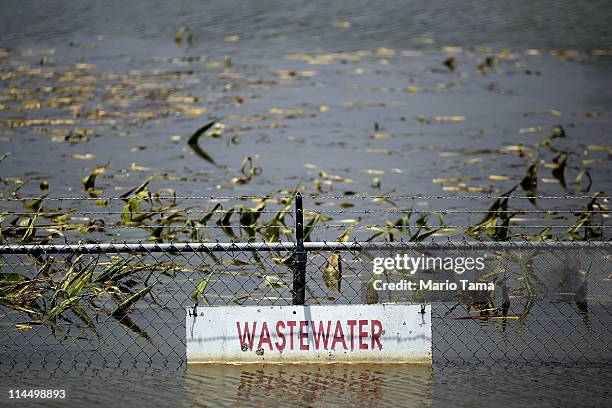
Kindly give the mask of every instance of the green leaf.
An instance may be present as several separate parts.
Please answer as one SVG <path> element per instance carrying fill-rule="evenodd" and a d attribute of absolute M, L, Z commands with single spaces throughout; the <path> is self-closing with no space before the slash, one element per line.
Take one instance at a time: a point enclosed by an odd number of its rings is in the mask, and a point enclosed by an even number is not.
<path fill-rule="evenodd" d="M 196 131 L 188 140 L 188 144 L 197 155 L 212 164 L 216 165 L 216 164 L 212 157 L 201 148 L 198 143 L 200 137 L 216 123 L 214 121 L 205 125 Z"/>
<path fill-rule="evenodd" d="M 338 292 L 340 288 L 341 270 L 342 270 L 340 254 L 334 253 L 327 259 L 325 267 L 323 271 L 323 279 L 326 286 L 329 290 Z"/>
<path fill-rule="evenodd" d="M 404 215 L 396 220 L 395 225 L 395 226 L 401 233 L 410 232 L 410 220 L 411 212 L 405 215 Z"/>
<path fill-rule="evenodd" d="M 579 216 L 575 224 L 568 228 L 568 234 L 572 239 L 581 240 L 597 239 L 602 237 L 601 227 L 599 227 L 599 231 L 597 231 L 598 226 L 592 226 L 594 210 L 596 206 L 601 212 L 602 208 L 601 205 L 595 203 L 604 194 L 601 192 L 597 192 L 591 199 L 584 208 L 584 211 Z M 580 229 L 584 227 L 584 236 L 580 236 Z"/>
<path fill-rule="evenodd" d="M 308 222 L 305 227 L 304 230 L 304 241 L 308 242 L 316 224 L 317 223 L 324 220 L 324 219 L 325 218 L 318 214 L 315 214 Z"/>
<path fill-rule="evenodd" d="M 208 284 L 213 273 L 212 269 L 208 274 L 205 279 L 204 279 L 198 284 L 194 290 L 191 295 L 191 298 L 197 306 L 199 299 L 200 299 L 204 300 L 207 305 L 209 305 L 209 303 L 205 296 L 205 290 Z"/>
<path fill-rule="evenodd" d="M 529 197 L 529 201 L 535 205 L 536 201 L 537 191 L 537 161 L 534 161 L 529 167 L 526 172 L 525 175 L 520 183 L 520 185 Z"/>
<path fill-rule="evenodd" d="M 204 216 L 199 220 L 197 221 L 201 224 L 207 225 L 205 224 L 213 217 L 217 210 L 222 209 L 222 205 L 218 202 L 211 210 L 206 212 Z"/>
<path fill-rule="evenodd" d="M 96 167 L 89 176 L 87 176 L 82 179 L 82 183 L 85 191 L 92 192 L 95 190 L 95 181 L 98 175 L 104 173 L 108 167 L 110 163 L 104 164 L 106 165 Z"/>
<path fill-rule="evenodd" d="M 562 187 L 566 189 L 565 173 L 565 169 L 567 165 L 568 154 L 564 152 L 558 154 L 553 160 L 556 166 L 552 172 L 553 177 L 558 180 Z"/>
<path fill-rule="evenodd" d="M 75 297 L 70 297 L 63 300 L 58 304 L 53 307 L 44 317 L 44 321 L 51 321 L 53 320 L 67 309 L 71 308 L 72 306 L 80 300 L 81 296 L 73 296 Z"/>
<path fill-rule="evenodd" d="M 219 217 L 218 222 L 217 220 L 217 225 L 222 226 L 226 226 L 226 227 L 231 225 L 230 221 L 235 209 L 236 208 L 231 208 Z"/>
<path fill-rule="evenodd" d="M 154 285 L 146 287 L 119 304 L 116 309 L 112 312 L 111 316 L 121 316 L 126 315 L 129 309 L 137 302 L 145 296 L 150 292 Z"/>
<path fill-rule="evenodd" d="M 138 186 L 129 190 L 119 197 L 125 199 L 131 195 L 139 195 L 141 192 L 146 191 L 151 180 L 155 178 L 155 176 L 151 176 Z"/>
<path fill-rule="evenodd" d="M 516 186 L 511 189 L 500 196 L 504 198 L 499 198 L 495 200 L 488 210 L 487 213 L 479 223 L 467 229 L 465 234 L 473 236 L 479 236 L 482 231 L 496 240 L 503 240 L 507 238 L 509 227 L 509 220 L 516 214 L 508 214 L 508 202 L 510 194 L 518 187 Z M 498 218 L 502 222 L 501 226 L 498 226 Z"/>
<path fill-rule="evenodd" d="M 132 222 L 134 213 L 140 212 L 140 203 L 141 199 L 138 197 L 134 197 L 129 199 L 128 203 L 124 206 L 121 214 L 121 218 L 122 222 L 128 224 Z"/>
<path fill-rule="evenodd" d="M 39 198 L 34 199 L 28 202 L 24 205 L 27 210 L 34 212 L 38 212 L 42 205 L 42 203 L 47 196 L 46 193 L 45 195 Z"/>
<path fill-rule="evenodd" d="M 35 234 L 34 229 L 34 225 L 38 216 L 38 213 L 36 213 L 29 219 L 28 224 L 28 226 L 26 231 L 22 237 L 21 240 L 22 243 L 29 243 Z"/>

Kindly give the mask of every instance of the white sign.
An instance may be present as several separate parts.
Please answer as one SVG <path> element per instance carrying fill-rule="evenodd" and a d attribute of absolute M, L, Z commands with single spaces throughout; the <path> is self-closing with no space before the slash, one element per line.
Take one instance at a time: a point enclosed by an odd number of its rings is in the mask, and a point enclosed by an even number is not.
<path fill-rule="evenodd" d="M 200 307 L 187 309 L 187 363 L 248 363 L 317 362 L 410 363 L 431 364 L 432 343 L 431 320 L 431 307 L 427 305 L 389 304 L 363 305 L 303 306 Z"/>

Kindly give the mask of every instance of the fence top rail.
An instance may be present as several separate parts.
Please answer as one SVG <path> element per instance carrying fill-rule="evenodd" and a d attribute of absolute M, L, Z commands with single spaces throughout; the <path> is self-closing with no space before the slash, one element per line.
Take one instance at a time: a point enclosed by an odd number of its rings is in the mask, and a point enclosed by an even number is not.
<path fill-rule="evenodd" d="M 116 253 L 160 253 L 167 252 L 172 253 L 219 252 L 290 252 L 296 250 L 296 242 L 238 242 L 192 243 L 105 243 L 83 244 L 4 244 L 0 245 L 0 254 L 4 255 L 13 254 L 91 254 Z M 573 250 L 608 248 L 612 249 L 612 241 L 477 241 L 457 240 L 414 242 L 401 241 L 393 242 L 379 241 L 357 242 L 335 242 L 331 241 L 309 242 L 304 242 L 304 249 L 308 251 L 341 251 L 418 249 L 427 250 L 538 250 L 542 249 Z"/>

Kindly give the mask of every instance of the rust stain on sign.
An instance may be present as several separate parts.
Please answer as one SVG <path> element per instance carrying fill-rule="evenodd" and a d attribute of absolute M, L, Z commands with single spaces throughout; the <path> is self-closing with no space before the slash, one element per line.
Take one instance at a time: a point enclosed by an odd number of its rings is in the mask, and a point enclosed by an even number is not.
<path fill-rule="evenodd" d="M 238 363 L 327 363 L 331 362 L 388 363 L 404 363 L 431 364 L 431 307 L 411 304 L 379 304 L 367 305 L 302 306 L 200 307 L 187 309 L 187 363 L 233 364 Z"/>

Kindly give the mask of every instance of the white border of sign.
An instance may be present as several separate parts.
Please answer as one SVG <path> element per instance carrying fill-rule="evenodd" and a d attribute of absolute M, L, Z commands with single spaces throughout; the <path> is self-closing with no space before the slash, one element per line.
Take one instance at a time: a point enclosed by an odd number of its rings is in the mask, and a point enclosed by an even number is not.
<path fill-rule="evenodd" d="M 221 364 L 256 363 L 328 363 L 332 362 L 353 363 L 411 363 L 432 365 L 431 306 L 414 304 L 375 304 L 368 305 L 292 306 L 206 307 L 188 308 L 186 324 L 187 338 L 187 362 Z"/>

